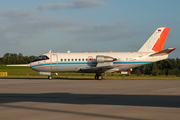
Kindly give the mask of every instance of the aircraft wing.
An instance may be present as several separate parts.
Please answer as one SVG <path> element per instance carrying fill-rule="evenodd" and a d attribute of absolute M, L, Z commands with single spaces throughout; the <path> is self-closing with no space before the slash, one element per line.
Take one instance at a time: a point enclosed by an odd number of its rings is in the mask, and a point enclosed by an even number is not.
<path fill-rule="evenodd" d="M 89 73 L 94 73 L 98 72 L 103 73 L 108 70 L 114 68 L 114 66 L 110 65 L 106 66 L 94 67 L 80 69 L 78 72 Z"/>
<path fill-rule="evenodd" d="M 159 56 L 166 55 L 175 50 L 177 48 L 170 48 L 163 50 L 159 52 L 154 53 L 149 56 L 153 56 L 151 57 L 155 56 Z"/>

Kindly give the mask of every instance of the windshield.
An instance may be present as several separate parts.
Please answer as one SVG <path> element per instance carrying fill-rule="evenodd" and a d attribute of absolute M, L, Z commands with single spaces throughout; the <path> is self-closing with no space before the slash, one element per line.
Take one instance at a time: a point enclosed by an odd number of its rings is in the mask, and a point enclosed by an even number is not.
<path fill-rule="evenodd" d="M 50 58 L 45 55 L 42 55 L 38 57 L 32 61 L 32 62 L 44 60 L 48 60 Z"/>

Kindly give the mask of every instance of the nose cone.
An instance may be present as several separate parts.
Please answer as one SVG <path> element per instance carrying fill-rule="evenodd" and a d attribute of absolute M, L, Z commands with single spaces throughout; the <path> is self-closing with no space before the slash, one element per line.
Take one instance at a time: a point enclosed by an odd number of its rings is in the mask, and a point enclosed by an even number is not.
<path fill-rule="evenodd" d="M 44 72 L 44 64 L 37 62 L 31 62 L 30 64 L 30 68 L 33 70 L 38 71 L 41 72 L 39 71 Z"/>
<path fill-rule="evenodd" d="M 38 71 L 36 70 L 37 64 L 35 62 L 31 62 L 29 65 L 29 67 L 33 70 Z"/>

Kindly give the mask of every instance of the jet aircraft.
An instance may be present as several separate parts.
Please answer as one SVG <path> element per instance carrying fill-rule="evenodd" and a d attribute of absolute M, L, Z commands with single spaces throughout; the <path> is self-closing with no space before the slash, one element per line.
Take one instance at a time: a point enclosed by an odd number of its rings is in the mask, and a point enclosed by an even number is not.
<path fill-rule="evenodd" d="M 70 72 L 91 73 L 96 73 L 95 78 L 99 80 L 103 79 L 102 73 L 109 73 L 122 71 L 131 69 L 132 68 L 155 62 L 166 59 L 167 58 L 169 53 L 176 49 L 177 48 L 170 48 L 163 50 L 164 45 L 170 29 L 170 27 L 161 27 L 156 30 L 140 49 L 136 52 L 93 52 L 95 53 L 88 52 L 76 53 L 72 53 L 69 51 L 66 53 L 53 53 L 50 51 L 47 53 L 41 55 L 26 66 L 29 66 L 33 70 L 41 72 L 41 74 L 49 74 L 49 75 L 48 79 L 52 79 L 51 73 L 66 72 Z"/>

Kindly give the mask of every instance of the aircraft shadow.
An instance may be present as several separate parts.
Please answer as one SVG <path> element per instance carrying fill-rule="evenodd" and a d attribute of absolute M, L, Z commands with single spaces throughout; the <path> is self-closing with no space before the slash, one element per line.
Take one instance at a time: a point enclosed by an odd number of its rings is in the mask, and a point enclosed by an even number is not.
<path fill-rule="evenodd" d="M 22 102 L 27 102 L 25 101 L 32 102 L 40 102 L 57 103 L 76 104 L 90 104 L 109 105 L 120 105 L 137 106 L 141 106 L 160 107 L 169 107 L 180 108 L 180 96 L 172 95 L 174 96 L 168 95 L 129 95 L 109 94 L 81 94 L 61 93 L 54 93 L 34 94 L 17 94 L 11 93 L 13 94 L 7 93 L 1 93 L 0 96 L 0 104 L 3 103 Z"/>

